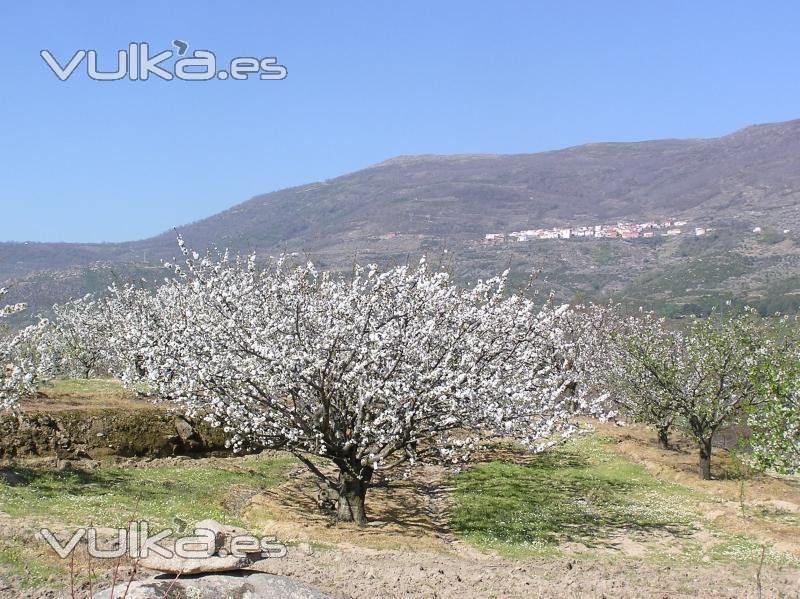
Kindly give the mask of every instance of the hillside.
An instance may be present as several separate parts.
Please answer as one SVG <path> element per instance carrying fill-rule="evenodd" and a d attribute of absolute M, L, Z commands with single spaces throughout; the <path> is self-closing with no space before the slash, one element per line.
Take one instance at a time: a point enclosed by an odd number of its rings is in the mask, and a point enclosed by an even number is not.
<path fill-rule="evenodd" d="M 213 217 L 181 227 L 180 231 L 196 249 L 213 245 L 264 254 L 285 251 L 305 252 L 327 267 L 347 267 L 356 253 L 362 260 L 395 261 L 424 253 L 439 255 L 446 246 L 454 270 L 465 278 L 487 274 L 510 265 L 521 281 L 534 268 L 542 270 L 541 281 L 564 297 L 617 295 L 679 313 L 702 311 L 723 298 L 736 298 L 760 304 L 766 309 L 800 304 L 800 120 L 750 127 L 720 138 L 593 144 L 538 154 L 399 157 L 338 178 L 257 196 Z M 14 294 L 40 308 L 70 296 L 101 287 L 115 277 L 141 276 L 177 252 L 172 230 L 149 240 L 112 244 L 0 243 L 0 280 L 15 283 Z M 701 238 L 685 234 L 674 238 L 554 240 L 486 246 L 480 243 L 486 233 L 549 227 L 679 218 L 714 231 Z"/>

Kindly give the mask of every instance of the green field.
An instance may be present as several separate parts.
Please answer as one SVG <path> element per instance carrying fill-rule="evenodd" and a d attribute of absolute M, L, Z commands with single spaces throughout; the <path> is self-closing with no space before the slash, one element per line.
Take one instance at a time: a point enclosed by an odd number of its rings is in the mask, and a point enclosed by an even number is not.
<path fill-rule="evenodd" d="M 452 520 L 453 530 L 477 547 L 517 557 L 560 555 L 566 547 L 582 556 L 625 556 L 625 547 L 634 549 L 635 556 L 666 563 L 707 561 L 753 563 L 760 559 L 761 544 L 745 535 L 727 534 L 699 515 L 697 509 L 698 502 L 714 502 L 714 498 L 696 490 L 656 479 L 643 468 L 610 449 L 609 441 L 598 435 L 579 438 L 522 463 L 494 461 L 472 467 L 455 477 L 455 508 Z M 776 564 L 800 564 L 794 556 L 767 549 L 767 561 Z"/>
<path fill-rule="evenodd" d="M 52 520 L 79 525 L 91 524 L 107 527 L 120 527 L 132 520 L 146 519 L 154 526 L 169 527 L 176 517 L 190 524 L 208 518 L 239 521 L 225 507 L 226 495 L 237 489 L 263 490 L 278 484 L 293 460 L 282 458 L 250 459 L 228 467 L 220 465 L 221 459 L 211 464 L 194 464 L 188 459 L 178 464 L 141 468 L 126 468 L 112 464 L 103 465 L 95 470 L 62 471 L 17 467 L 5 470 L 24 479 L 24 484 L 12 486 L 0 485 L 0 504 L 10 517 L 34 517 L 47 521 Z"/>
<path fill-rule="evenodd" d="M 17 480 L 14 485 L 0 484 L 0 507 L 25 534 L 4 538 L 0 543 L 0 577 L 19 577 L 23 588 L 32 588 L 55 582 L 57 586 L 63 586 L 68 566 L 40 543 L 23 542 L 38 526 L 54 524 L 68 529 L 91 525 L 98 527 L 122 528 L 134 520 L 147 520 L 152 530 L 176 527 L 176 523 L 182 522 L 189 526 L 209 518 L 235 525 L 245 525 L 234 506 L 236 494 L 251 494 L 274 486 L 285 480 L 285 472 L 295 462 L 285 457 L 239 459 L 227 465 L 221 459 L 209 463 L 195 463 L 191 460 L 183 460 L 180 464 L 134 468 L 105 463 L 96 469 L 68 471 L 17 466 L 3 468 L 3 472 Z"/>

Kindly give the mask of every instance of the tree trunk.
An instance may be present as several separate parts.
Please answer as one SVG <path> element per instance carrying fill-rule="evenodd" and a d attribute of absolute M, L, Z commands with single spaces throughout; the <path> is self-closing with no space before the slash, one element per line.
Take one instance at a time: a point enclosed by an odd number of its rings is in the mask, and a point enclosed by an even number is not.
<path fill-rule="evenodd" d="M 663 449 L 667 450 L 670 449 L 669 440 L 669 428 L 658 428 L 657 430 L 658 436 L 659 446 Z"/>
<path fill-rule="evenodd" d="M 340 473 L 340 483 L 339 496 L 337 504 L 337 519 L 341 522 L 354 522 L 361 526 L 366 525 L 367 521 L 365 507 L 365 498 L 371 471 L 369 471 L 366 477 L 358 478 L 348 473 Z"/>
<path fill-rule="evenodd" d="M 701 439 L 699 442 L 699 474 L 701 479 L 706 480 L 711 480 L 711 466 L 712 444 L 712 438 L 707 439 Z"/>

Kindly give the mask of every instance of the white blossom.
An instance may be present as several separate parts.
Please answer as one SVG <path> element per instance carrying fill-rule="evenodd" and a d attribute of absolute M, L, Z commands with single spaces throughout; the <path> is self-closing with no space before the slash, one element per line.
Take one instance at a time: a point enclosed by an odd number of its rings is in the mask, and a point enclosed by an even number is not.
<path fill-rule="evenodd" d="M 116 349 L 126 382 L 147 385 L 154 396 L 173 401 L 231 433 L 233 448 L 282 448 L 293 452 L 344 497 L 354 519 L 363 521 L 363 495 L 375 471 L 392 471 L 426 459 L 457 463 L 491 436 L 515 437 L 534 449 L 560 432 L 574 430 L 570 416 L 591 406 L 578 394 L 582 354 L 568 308 L 549 301 L 542 306 L 522 295 L 506 295 L 506 275 L 477 283 L 469 289 L 457 287 L 444 272 L 432 272 L 424 261 L 383 271 L 372 265 L 355 268 L 349 277 L 319 271 L 312 263 L 293 266 L 286 255 L 261 266 L 254 257 L 206 256 L 200 259 L 179 240 L 186 267 L 172 266 L 175 276 L 152 294 L 130 286 L 113 288 L 108 312 L 111 347 Z M 340 473 L 337 479 L 327 479 L 310 458 L 311 454 L 331 460 Z"/>
<path fill-rule="evenodd" d="M 41 347 L 39 343 L 41 332 L 46 325 L 46 321 L 42 321 L 37 325 L 29 326 L 18 332 L 12 333 L 0 325 L 0 409 L 9 409 L 15 407 L 21 395 L 33 392 L 39 371 L 39 354 Z M 26 304 L 17 304 L 0 307 L 0 320 L 26 309 Z M 8 290 L 0 287 L 0 300 L 7 295 Z"/>

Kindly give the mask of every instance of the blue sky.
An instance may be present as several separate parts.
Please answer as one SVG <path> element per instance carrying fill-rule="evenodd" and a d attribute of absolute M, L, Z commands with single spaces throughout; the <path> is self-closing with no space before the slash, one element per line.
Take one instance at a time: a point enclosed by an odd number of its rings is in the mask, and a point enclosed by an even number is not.
<path fill-rule="evenodd" d="M 595 141 L 717 136 L 750 124 L 800 118 L 800 4 L 795 2 L 484 2 L 238 2 L 234 3 L 171 2 L 4 3 L 0 16 L 0 207 L 0 240 L 111 241 L 142 238 L 213 214 L 262 192 L 337 176 L 400 154 L 533 152 Z M 211 49 L 224 63 L 235 56 L 274 57 L 290 71 L 285 81 L 91 81 L 83 62 L 68 81 L 60 82 L 38 55 L 46 47 L 63 63 L 78 49 L 97 49 L 101 67 L 116 65 L 116 51 L 146 40 L 154 52 L 171 49 L 175 37 L 187 41 L 191 49 Z"/>

